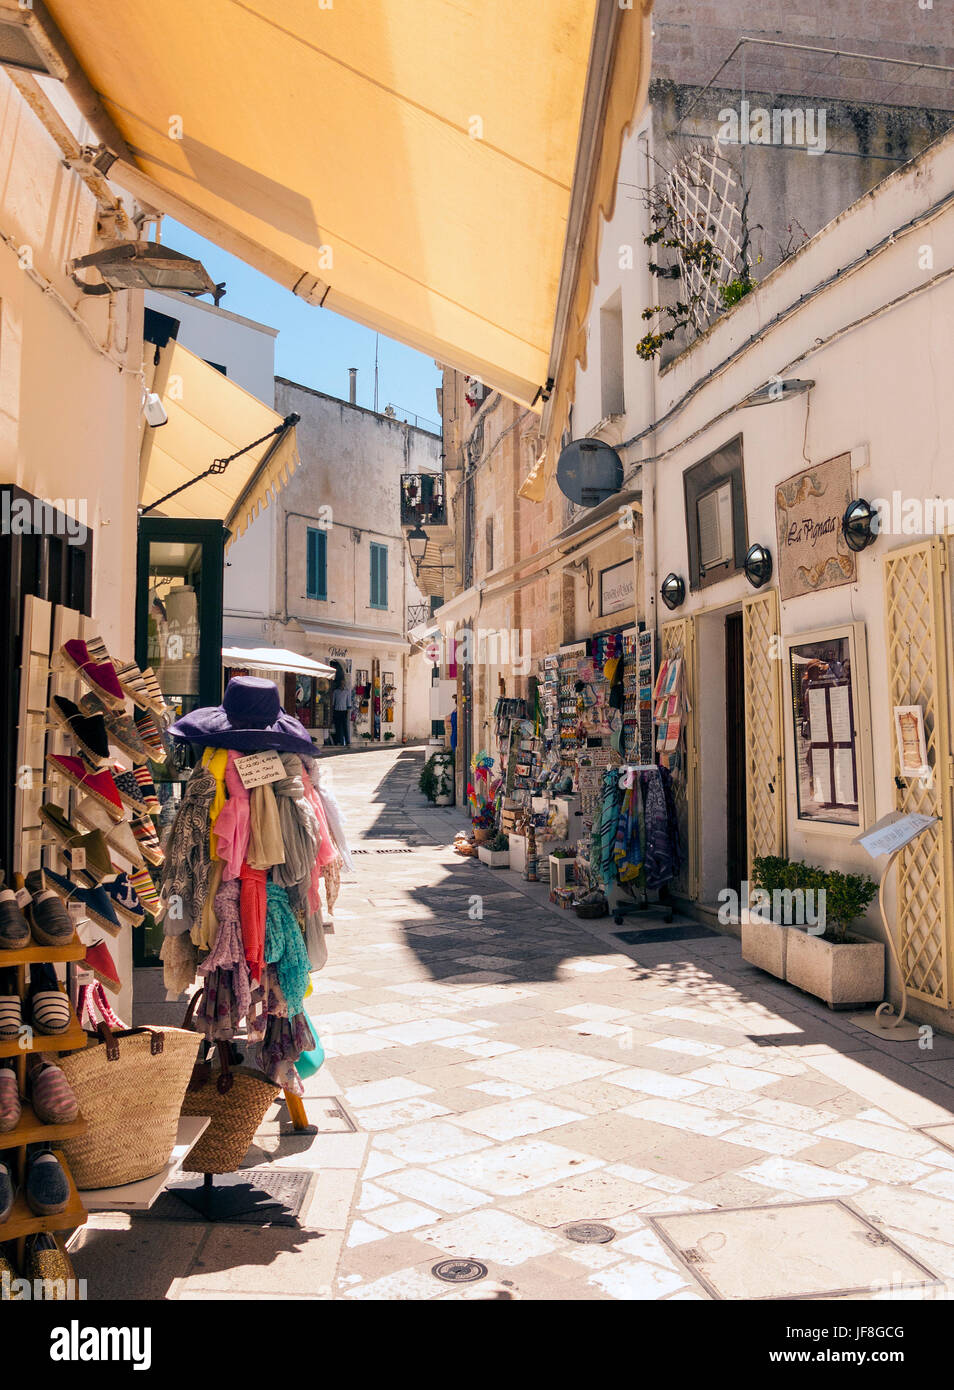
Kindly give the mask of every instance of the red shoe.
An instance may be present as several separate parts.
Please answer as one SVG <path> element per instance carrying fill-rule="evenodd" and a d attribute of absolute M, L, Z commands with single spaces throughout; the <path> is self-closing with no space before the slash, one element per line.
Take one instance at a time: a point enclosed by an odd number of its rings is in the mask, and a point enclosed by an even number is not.
<path fill-rule="evenodd" d="M 91 654 L 86 642 L 79 639 L 70 639 L 62 646 L 61 651 L 66 660 L 76 671 L 87 685 L 93 690 L 111 707 L 117 709 L 125 709 L 125 695 L 117 677 L 115 669 L 110 660 L 96 660 Z M 100 650 L 105 651 L 99 638 L 94 640 Z"/>
<path fill-rule="evenodd" d="M 118 993 L 121 988 L 121 983 L 113 960 L 104 942 L 101 940 L 88 947 L 82 964 L 92 972 L 100 983 L 113 992 Z"/>
<path fill-rule="evenodd" d="M 56 754 L 47 754 L 47 762 L 52 770 L 64 776 L 74 787 L 87 793 L 104 806 L 112 819 L 117 822 L 122 821 L 125 814 L 123 802 L 112 776 L 108 770 L 91 771 L 80 758 Z"/>

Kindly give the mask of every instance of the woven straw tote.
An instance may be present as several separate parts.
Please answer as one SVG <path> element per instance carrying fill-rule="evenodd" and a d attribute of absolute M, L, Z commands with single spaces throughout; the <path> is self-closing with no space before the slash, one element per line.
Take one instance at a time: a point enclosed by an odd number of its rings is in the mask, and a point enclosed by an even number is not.
<path fill-rule="evenodd" d="M 91 1039 L 86 1049 L 62 1056 L 58 1063 L 75 1095 L 87 1127 L 85 1134 L 63 1140 L 61 1145 L 78 1190 L 124 1185 L 153 1176 L 164 1168 L 174 1147 L 183 1097 L 194 1067 L 199 1039 L 190 1032 L 172 1028 L 137 1028 L 116 1033 L 101 1023 L 98 1042 Z"/>
<path fill-rule="evenodd" d="M 219 1174 L 237 1171 L 269 1106 L 277 1099 L 281 1089 L 262 1072 L 249 1067 L 230 1065 L 230 1043 L 220 1041 L 216 1044 L 217 1065 L 206 1061 L 197 1062 L 182 1104 L 182 1115 L 187 1116 L 210 1116 L 210 1124 L 189 1154 L 184 1166 L 189 1172 Z M 189 1026 L 202 993 L 200 989 L 191 997 L 184 1025 Z"/>

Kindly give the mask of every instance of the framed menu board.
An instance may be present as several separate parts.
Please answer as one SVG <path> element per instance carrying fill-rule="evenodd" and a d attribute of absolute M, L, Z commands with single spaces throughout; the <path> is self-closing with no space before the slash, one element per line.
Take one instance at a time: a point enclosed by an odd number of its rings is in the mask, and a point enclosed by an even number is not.
<path fill-rule="evenodd" d="M 863 623 L 851 623 L 843 626 L 795 635 L 785 640 L 791 702 L 797 823 L 804 828 L 824 829 L 827 833 L 864 829 L 871 817 L 871 745 L 866 648 Z"/>

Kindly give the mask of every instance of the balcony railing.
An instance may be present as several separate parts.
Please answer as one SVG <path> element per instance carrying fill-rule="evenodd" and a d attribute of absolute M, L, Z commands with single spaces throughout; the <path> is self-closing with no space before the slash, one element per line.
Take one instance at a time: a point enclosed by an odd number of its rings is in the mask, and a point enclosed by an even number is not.
<path fill-rule="evenodd" d="M 405 527 L 424 526 L 446 526 L 447 514 L 443 475 L 438 473 L 401 474 L 401 525 Z"/>
<path fill-rule="evenodd" d="M 428 601 L 423 603 L 409 605 L 407 609 L 407 615 L 406 630 L 409 631 L 421 624 L 429 621 L 432 615 L 432 604 Z"/>

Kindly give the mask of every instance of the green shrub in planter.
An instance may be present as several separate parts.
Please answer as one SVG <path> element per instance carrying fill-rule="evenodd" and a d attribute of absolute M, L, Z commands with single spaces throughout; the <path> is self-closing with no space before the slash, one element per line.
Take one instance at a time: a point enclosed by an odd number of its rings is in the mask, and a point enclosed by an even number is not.
<path fill-rule="evenodd" d="M 453 766 L 452 755 L 445 750 L 437 750 L 425 763 L 419 776 L 419 789 L 429 801 L 436 803 L 438 797 L 449 795 L 453 789 Z"/>
<path fill-rule="evenodd" d="M 837 942 L 845 942 L 852 924 L 863 915 L 878 891 L 876 883 L 865 874 L 847 874 L 837 870 L 829 870 L 825 876 L 826 939 Z"/>

